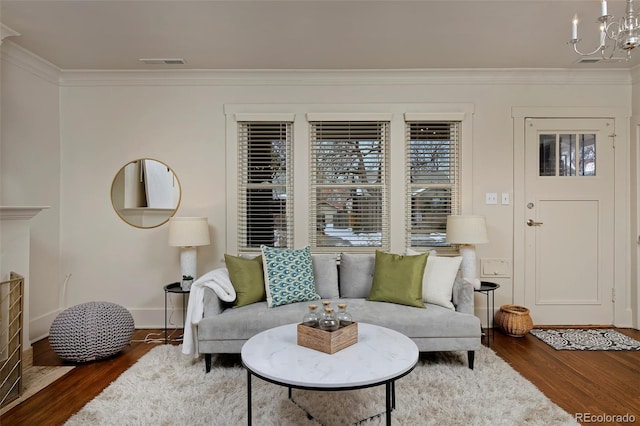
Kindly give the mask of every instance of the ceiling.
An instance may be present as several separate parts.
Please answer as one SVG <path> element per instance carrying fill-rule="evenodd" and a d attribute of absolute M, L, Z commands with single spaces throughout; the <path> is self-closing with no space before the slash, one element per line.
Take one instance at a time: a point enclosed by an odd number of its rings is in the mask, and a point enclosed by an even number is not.
<path fill-rule="evenodd" d="M 630 68 L 640 63 L 640 52 L 634 52 L 632 61 L 582 64 L 567 42 L 571 34 L 571 21 L 576 12 L 580 18 L 579 37 L 583 38 L 584 50 L 591 50 L 596 41 L 596 18 L 601 10 L 598 0 L 502 0 L 496 1 L 474 0 L 277 0 L 2 0 L 0 6 L 0 22 L 22 35 L 6 38 L 63 69 L 269 69 L 340 69 L 530 68 Z M 185 65 L 148 65 L 141 62 L 140 58 L 184 58 Z M 609 0 L 609 12 L 619 18 L 625 10 L 625 1 Z"/>

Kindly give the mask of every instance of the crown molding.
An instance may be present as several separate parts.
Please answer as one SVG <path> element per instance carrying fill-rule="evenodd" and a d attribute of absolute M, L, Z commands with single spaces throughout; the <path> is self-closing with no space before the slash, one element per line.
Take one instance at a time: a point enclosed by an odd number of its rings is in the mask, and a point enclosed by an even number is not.
<path fill-rule="evenodd" d="M 625 69 L 578 70 L 570 69 L 426 69 L 424 70 L 167 70 L 145 71 L 139 70 L 62 70 L 60 80 L 61 86 L 141 86 L 148 85 L 229 86 L 233 85 L 288 86 L 296 86 L 353 85 L 358 86 L 379 85 L 440 85 L 444 84 L 467 85 L 485 84 L 492 85 L 518 84 L 539 85 L 631 85 L 630 71 Z"/>
<path fill-rule="evenodd" d="M 0 22 L 0 44 L 2 44 L 2 41 L 7 37 L 20 36 L 20 33 L 5 25 Z"/>
<path fill-rule="evenodd" d="M 480 69 L 356 70 L 64 70 L 10 41 L 6 41 L 1 47 L 2 59 L 26 70 L 51 83 L 61 86 L 195 86 L 324 86 L 328 85 L 371 86 L 410 85 L 508 85 L 512 84 L 535 85 L 629 85 L 640 80 L 640 65 L 631 69 Z"/>
<path fill-rule="evenodd" d="M 31 73 L 48 82 L 56 85 L 60 85 L 60 81 L 61 69 L 44 59 L 25 49 L 13 42 L 9 41 L 4 41 L 0 49 L 2 60 L 19 67 Z"/>

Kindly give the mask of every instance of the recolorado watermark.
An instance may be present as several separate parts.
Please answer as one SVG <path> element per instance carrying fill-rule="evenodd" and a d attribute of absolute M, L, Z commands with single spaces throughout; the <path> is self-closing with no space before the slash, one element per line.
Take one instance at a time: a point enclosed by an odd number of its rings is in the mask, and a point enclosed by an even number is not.
<path fill-rule="evenodd" d="M 636 419 L 635 415 L 629 413 L 623 414 L 608 414 L 604 413 L 600 414 L 595 414 L 587 412 L 582 413 L 575 413 L 574 416 L 575 420 L 581 423 L 635 423 Z"/>

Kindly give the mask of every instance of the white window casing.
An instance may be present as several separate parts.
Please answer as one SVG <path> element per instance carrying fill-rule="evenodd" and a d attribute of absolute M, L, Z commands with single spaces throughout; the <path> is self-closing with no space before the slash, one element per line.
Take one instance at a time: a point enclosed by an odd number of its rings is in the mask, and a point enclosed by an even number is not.
<path fill-rule="evenodd" d="M 440 121 L 426 120 L 411 114 L 412 121 L 407 120 L 405 124 L 406 134 L 405 140 L 406 206 L 406 246 L 414 248 L 436 248 L 443 253 L 452 250 L 445 241 L 446 235 L 446 216 L 453 214 L 459 214 L 461 210 L 460 193 L 460 144 L 461 122 L 445 120 Z"/>
<path fill-rule="evenodd" d="M 378 249 L 402 254 L 420 230 L 411 225 L 411 190 L 419 191 L 420 180 L 412 182 L 409 169 L 408 122 L 458 122 L 458 168 L 457 199 L 453 198 L 452 213 L 469 214 L 473 211 L 472 200 L 472 143 L 474 105 L 469 103 L 397 104 L 301 104 L 225 104 L 226 128 L 226 227 L 220 232 L 226 234 L 225 254 L 258 253 L 260 247 L 254 247 L 260 239 L 251 242 L 248 224 L 252 226 L 260 220 L 249 223 L 247 219 L 247 189 L 262 189 L 266 199 L 273 200 L 275 194 L 286 195 L 286 203 L 278 202 L 268 208 L 266 217 L 286 218 L 286 228 L 280 219 L 277 228 L 269 218 L 269 229 L 273 228 L 273 245 L 299 248 L 310 244 L 315 252 L 371 251 Z M 324 173 L 324 181 L 316 180 L 318 152 L 314 152 L 312 123 L 325 121 L 340 124 L 360 122 L 385 122 L 380 138 L 385 142 L 379 155 L 382 160 L 381 172 L 360 173 L 361 188 L 351 187 L 352 194 L 373 193 L 378 182 L 369 182 L 368 175 L 381 174 L 379 203 L 359 204 L 356 208 L 373 216 L 377 209 L 383 213 L 378 215 L 381 232 L 370 246 L 371 239 L 361 237 L 344 246 L 344 235 L 330 235 L 329 244 L 318 239 L 320 226 L 328 220 L 344 221 L 344 217 L 334 216 L 335 207 L 323 204 L 322 190 L 330 189 L 333 184 L 342 185 L 348 178 L 332 182 Z M 278 178 L 263 179 L 263 182 L 252 182 L 247 173 L 248 158 L 243 158 L 243 142 L 251 137 L 243 126 L 249 123 L 286 123 L 284 134 L 287 144 L 284 168 L 278 171 Z M 345 224 L 361 226 L 356 221 L 362 218 L 355 214 Z M 431 247 L 413 244 L 414 249 L 422 251 Z M 436 245 L 439 253 L 454 250 Z M 283 173 L 287 176 L 285 185 L 281 186 Z M 437 187 L 434 181 L 429 188 Z M 347 189 L 346 185 L 337 188 Z"/>
<path fill-rule="evenodd" d="M 238 147 L 237 180 L 238 184 L 237 213 L 237 246 L 239 252 L 258 252 L 261 245 L 280 247 L 292 247 L 293 236 L 293 174 L 290 166 L 292 162 L 292 123 L 284 121 L 257 121 L 255 116 L 251 121 L 238 121 Z"/>
<path fill-rule="evenodd" d="M 322 251 L 370 251 L 376 248 L 385 250 L 389 248 L 388 167 L 388 159 L 389 121 L 365 120 L 347 121 L 335 121 L 336 117 L 321 117 L 313 116 L 309 118 L 331 118 L 333 121 L 313 121 L 309 122 L 310 138 L 310 212 L 309 241 L 313 250 Z"/>

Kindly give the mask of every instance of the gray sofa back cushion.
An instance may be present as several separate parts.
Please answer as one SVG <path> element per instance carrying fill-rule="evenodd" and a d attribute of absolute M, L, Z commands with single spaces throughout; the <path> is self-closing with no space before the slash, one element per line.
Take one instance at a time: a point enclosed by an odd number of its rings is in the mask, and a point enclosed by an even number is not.
<path fill-rule="evenodd" d="M 337 257 L 335 254 L 312 254 L 312 258 L 313 270 L 316 288 L 316 292 L 324 299 L 336 299 L 340 297 L 338 284 Z"/>
<path fill-rule="evenodd" d="M 368 253 L 366 254 L 342 253 L 340 264 L 340 295 L 344 298 L 367 298 L 370 292 L 372 283 L 375 263 L 375 254 Z"/>

